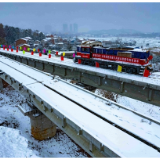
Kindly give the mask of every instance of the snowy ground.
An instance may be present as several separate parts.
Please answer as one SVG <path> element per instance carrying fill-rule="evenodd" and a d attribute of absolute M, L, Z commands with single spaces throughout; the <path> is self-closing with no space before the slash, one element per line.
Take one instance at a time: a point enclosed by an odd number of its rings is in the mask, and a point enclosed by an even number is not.
<path fill-rule="evenodd" d="M 87 157 L 88 155 L 79 147 L 63 132 L 59 129 L 57 129 L 57 133 L 56 133 L 55 137 L 52 138 L 44 141 L 40 141 L 36 140 L 31 136 L 30 129 L 30 119 L 26 116 L 25 116 L 20 112 L 18 108 L 18 104 L 23 103 L 25 104 L 25 99 L 16 91 L 11 87 L 9 86 L 5 88 L 4 87 L 3 91 L 0 91 L 0 147 L 0 157 L 5 157 L 5 158 L 9 157 L 16 158 L 22 157 L 20 158 L 30 157 L 34 158 L 35 157 Z"/>
<path fill-rule="evenodd" d="M 150 104 L 139 101 L 128 97 L 122 96 L 119 95 L 117 99 L 117 103 L 121 104 L 127 107 L 139 112 L 140 113 L 145 114 L 145 115 L 153 117 L 153 118 L 159 120 L 160 122 L 160 107 Z"/>
<path fill-rule="evenodd" d="M 144 38 L 136 37 L 138 38 L 132 37 L 124 37 L 120 38 L 122 41 L 123 42 L 129 42 L 131 40 L 135 40 L 136 42 L 136 46 L 142 47 L 140 46 L 146 47 L 147 42 L 149 45 L 148 47 L 150 48 L 151 47 L 160 47 L 160 37 L 152 38 Z M 100 38 L 94 37 L 78 37 L 81 39 L 85 38 L 88 39 L 88 38 L 102 41 L 106 40 L 110 40 L 113 41 L 117 40 L 118 37 L 109 37 L 105 38 L 99 37 Z"/>
<path fill-rule="evenodd" d="M 97 94 L 103 97 L 110 99 L 117 102 L 118 103 L 125 106 L 126 107 L 133 110 L 138 112 L 142 114 L 144 114 L 150 117 L 154 117 L 153 118 L 158 120 L 159 122 L 160 120 L 160 107 L 147 103 L 127 97 L 115 94 L 116 93 L 109 92 L 106 94 L 106 92 L 108 92 L 103 90 L 99 89 L 96 89 L 95 92 L 95 94 Z M 105 96 L 106 95 L 107 95 L 107 97 Z"/>

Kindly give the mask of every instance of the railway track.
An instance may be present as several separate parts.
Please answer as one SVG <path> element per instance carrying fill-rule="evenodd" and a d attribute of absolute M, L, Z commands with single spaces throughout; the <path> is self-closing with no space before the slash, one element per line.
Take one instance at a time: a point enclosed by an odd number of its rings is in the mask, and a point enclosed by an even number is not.
<path fill-rule="evenodd" d="M 135 75 L 131 75 L 123 73 L 118 73 L 115 71 L 88 66 L 75 64 L 72 60 L 66 58 L 64 62 L 59 60 L 61 59 L 54 57 L 50 59 L 45 55 L 44 54 L 41 58 L 37 55 L 31 55 L 27 52 L 24 56 L 20 50 L 19 53 L 18 53 L 7 51 L 0 51 L 0 54 L 16 60 L 24 64 L 34 67 L 38 69 L 53 74 L 51 75 L 56 75 L 60 76 L 64 78 L 72 79 L 80 83 L 82 83 L 90 86 L 109 91 L 125 96 L 142 101 L 148 103 L 160 106 L 160 98 L 159 100 L 160 92 L 160 85 L 159 80 L 154 79 L 150 78 L 146 78 L 141 76 Z"/>

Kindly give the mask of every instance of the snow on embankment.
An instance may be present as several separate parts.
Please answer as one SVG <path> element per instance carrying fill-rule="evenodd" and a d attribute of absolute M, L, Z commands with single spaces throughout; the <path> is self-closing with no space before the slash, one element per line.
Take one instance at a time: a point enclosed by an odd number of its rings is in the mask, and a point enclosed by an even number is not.
<path fill-rule="evenodd" d="M 15 129 L 3 127 L 4 126 L 0 126 L 0 147 L 1 145 L 0 153 L 0 157 L 5 157 L 3 158 L 10 157 L 14 158 L 17 157 L 21 158 L 26 157 L 38 157 L 34 155 L 31 149 L 28 148 L 28 140 L 19 134 L 19 131 Z"/>
<path fill-rule="evenodd" d="M 28 158 L 33 157 L 31 158 L 38 157 L 87 157 L 86 153 L 71 140 L 64 132 L 59 129 L 57 129 L 57 133 L 56 133 L 55 137 L 52 138 L 47 140 L 41 141 L 36 140 L 31 136 L 30 129 L 30 121 L 29 117 L 23 115 L 20 111 L 17 106 L 23 104 L 27 107 L 27 103 L 25 101 L 25 97 L 21 96 L 16 90 L 9 86 L 0 91 L 0 158 L 4 157 L 7 158 Z"/>
<path fill-rule="evenodd" d="M 160 121 L 160 107 L 147 103 L 136 100 L 128 97 L 122 96 L 119 95 L 117 99 L 117 103 L 118 103 L 127 107 L 128 108 L 132 109 L 139 112 L 139 113 L 147 115 L 156 119 Z"/>

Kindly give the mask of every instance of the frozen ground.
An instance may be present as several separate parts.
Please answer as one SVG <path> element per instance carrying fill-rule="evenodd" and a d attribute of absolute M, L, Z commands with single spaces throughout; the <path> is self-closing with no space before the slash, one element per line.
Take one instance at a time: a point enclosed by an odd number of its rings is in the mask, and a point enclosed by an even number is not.
<path fill-rule="evenodd" d="M 16 91 L 11 87 L 9 86 L 5 88 L 4 87 L 3 91 L 0 91 L 0 147 L 0 158 L 4 157 L 6 158 L 8 157 L 17 158 L 21 157 L 22 158 L 28 157 L 26 158 L 33 157 L 31 158 L 38 157 L 87 157 L 88 155 L 79 147 L 63 132 L 59 129 L 57 129 L 57 131 L 56 136 L 50 139 L 44 141 L 40 141 L 36 140 L 31 136 L 30 129 L 30 119 L 26 116 L 25 116 L 20 112 L 18 108 L 18 104 L 23 103 L 25 104 L 25 99 Z"/>

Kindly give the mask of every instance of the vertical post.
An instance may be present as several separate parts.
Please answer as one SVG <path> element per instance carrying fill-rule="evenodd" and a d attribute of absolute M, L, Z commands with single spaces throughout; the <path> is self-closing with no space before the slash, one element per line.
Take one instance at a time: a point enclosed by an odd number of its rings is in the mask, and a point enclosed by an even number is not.
<path fill-rule="evenodd" d="M 3 83 L 1 77 L 0 79 L 0 90 L 4 89 L 3 88 Z"/>

